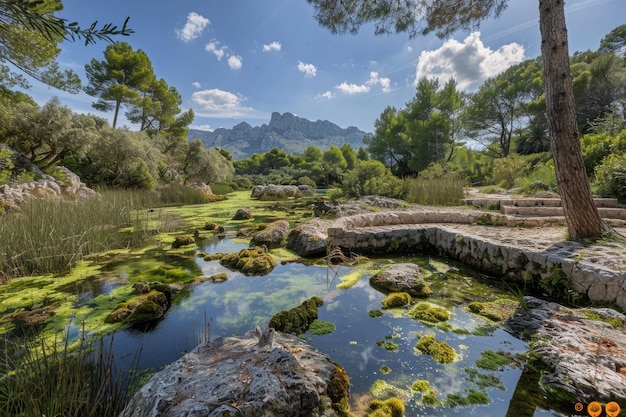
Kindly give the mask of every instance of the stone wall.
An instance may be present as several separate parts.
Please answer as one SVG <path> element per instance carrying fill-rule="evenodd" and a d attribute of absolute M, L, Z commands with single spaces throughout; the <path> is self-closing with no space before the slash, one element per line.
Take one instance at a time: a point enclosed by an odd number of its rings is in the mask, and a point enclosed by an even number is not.
<path fill-rule="evenodd" d="M 471 227 L 460 230 L 455 224 L 474 224 L 481 212 L 470 211 L 461 213 L 420 211 L 416 212 L 386 212 L 356 215 L 337 220 L 327 231 L 329 247 L 337 246 L 358 254 L 413 251 L 428 251 L 458 260 L 468 265 L 517 285 L 520 289 L 525 285 L 539 287 L 544 286 L 563 295 L 570 289 L 588 296 L 591 300 L 613 302 L 626 311 L 626 271 L 607 268 L 592 257 L 584 256 L 584 251 L 576 242 L 561 241 L 545 247 L 524 246 L 513 240 L 509 243 L 504 243 L 504 236 L 516 233 L 515 229 L 491 227 L 488 236 L 471 233 Z"/>

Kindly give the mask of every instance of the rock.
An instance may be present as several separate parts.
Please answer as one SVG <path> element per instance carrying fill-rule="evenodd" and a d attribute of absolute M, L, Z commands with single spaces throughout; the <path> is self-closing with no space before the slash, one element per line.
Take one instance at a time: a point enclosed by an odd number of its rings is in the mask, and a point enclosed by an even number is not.
<path fill-rule="evenodd" d="M 297 335 L 305 333 L 313 321 L 317 319 L 318 315 L 317 308 L 323 305 L 323 300 L 319 297 L 313 297 L 304 301 L 302 304 L 287 311 L 282 311 L 274 315 L 269 322 L 269 327 L 281 332 Z"/>
<path fill-rule="evenodd" d="M 530 340 L 531 349 L 548 368 L 548 372 L 542 378 L 543 387 L 549 392 L 558 393 L 559 398 L 572 402 L 609 401 L 626 402 L 626 376 L 621 371 L 626 365 L 626 335 L 624 331 L 625 316 L 612 310 L 591 308 L 581 309 L 569 309 L 558 304 L 527 296 L 525 299 L 526 309 L 521 309 L 505 323 L 504 328 L 516 337 Z"/>
<path fill-rule="evenodd" d="M 266 225 L 265 229 L 258 232 L 253 235 L 250 244 L 252 246 L 265 246 L 269 249 L 271 249 L 285 246 L 287 242 L 287 238 L 290 228 L 289 222 L 282 220 L 277 220 Z"/>
<path fill-rule="evenodd" d="M 252 198 L 256 198 L 260 200 L 278 200 L 292 198 L 298 198 L 302 196 L 302 192 L 297 186 L 293 185 L 257 185 L 253 190 L 251 196 Z"/>
<path fill-rule="evenodd" d="M 172 243 L 171 248 L 174 249 L 181 248 L 179 247 L 190 245 L 195 243 L 195 239 L 190 236 L 180 235 L 175 237 L 174 241 Z"/>
<path fill-rule="evenodd" d="M 153 288 L 149 292 L 141 293 L 125 302 L 120 303 L 116 307 L 105 319 L 105 323 L 116 323 L 123 322 L 131 324 L 135 324 L 153 321 L 162 318 L 169 307 L 171 299 L 171 292 L 169 298 L 165 293 Z M 139 290 L 144 291 L 146 289 L 142 286 Z M 138 290 L 135 286 L 136 291 Z"/>
<path fill-rule="evenodd" d="M 419 266 L 409 263 L 391 265 L 370 278 L 370 285 L 379 290 L 386 292 L 406 292 L 412 297 L 430 297 L 431 291 L 428 285 L 421 276 Z"/>
<path fill-rule="evenodd" d="M 11 209 L 19 209 L 19 205 L 29 198 L 49 198 L 78 197 L 82 198 L 99 196 L 99 194 L 91 189 L 81 182 L 79 177 L 68 169 L 64 167 L 55 167 L 54 177 L 43 173 L 33 166 L 33 167 L 41 178 L 37 180 L 26 183 L 16 184 L 7 184 L 0 186 L 0 207 L 5 207 Z"/>
<path fill-rule="evenodd" d="M 243 220 L 252 219 L 253 215 L 250 209 L 244 208 L 239 208 L 236 212 L 232 219 L 235 220 Z"/>
<path fill-rule="evenodd" d="M 320 219 L 314 219 L 291 230 L 287 238 L 287 248 L 292 250 L 300 255 L 305 257 L 322 256 L 326 254 L 326 249 L 327 229 L 333 222 Z"/>
<path fill-rule="evenodd" d="M 132 398 L 119 417 L 172 417 L 273 416 L 330 417 L 339 415 L 334 411 L 347 402 L 349 383 L 345 371 L 327 356 L 298 337 L 277 332 L 273 334 L 272 344 L 259 344 L 259 338 L 264 338 L 256 330 L 239 337 L 226 337 L 202 344 L 152 377 Z"/>
<path fill-rule="evenodd" d="M 272 257 L 267 252 L 267 248 L 258 246 L 256 246 L 251 248 L 242 250 L 236 253 L 225 255 L 221 257 L 220 262 L 223 265 L 240 271 L 246 275 L 256 275 L 258 276 L 265 275 L 272 271 L 276 264 Z"/>

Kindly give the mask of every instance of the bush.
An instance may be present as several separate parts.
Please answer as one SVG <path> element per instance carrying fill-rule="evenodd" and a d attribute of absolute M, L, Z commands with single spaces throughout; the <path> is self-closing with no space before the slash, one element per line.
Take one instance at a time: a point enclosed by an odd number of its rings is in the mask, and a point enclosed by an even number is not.
<path fill-rule="evenodd" d="M 159 199 L 162 204 L 167 205 L 179 205 L 202 204 L 208 202 L 207 197 L 204 192 L 198 189 L 180 184 L 169 184 L 159 188 Z"/>
<path fill-rule="evenodd" d="M 504 158 L 496 159 L 493 164 L 493 168 L 491 178 L 491 184 L 500 186 L 501 187 L 509 189 L 514 187 L 516 178 L 527 175 L 531 167 L 529 161 L 518 155 L 511 155 Z"/>
<path fill-rule="evenodd" d="M 211 184 L 211 188 L 214 194 L 219 195 L 225 195 L 234 192 L 234 190 L 230 185 L 222 183 L 218 183 L 214 184 Z"/>
<path fill-rule="evenodd" d="M 521 176 L 514 181 L 514 186 L 523 188 L 525 194 L 531 194 L 537 191 L 542 191 L 537 189 L 537 184 L 545 184 L 548 190 L 557 191 L 557 182 L 555 169 L 553 160 L 549 160 L 547 163 L 538 162 L 526 176 Z"/>
<path fill-rule="evenodd" d="M 602 197 L 612 197 L 616 198 L 622 203 L 626 202 L 626 152 L 619 154 L 614 154 L 607 156 L 595 170 L 595 177 L 594 186 Z"/>
<path fill-rule="evenodd" d="M 384 166 L 380 161 L 372 160 L 359 162 L 355 168 L 346 174 L 340 187 L 343 195 L 348 197 L 356 198 L 367 195 L 375 195 L 394 198 L 404 198 L 406 190 L 406 186 L 404 181 L 394 176 L 389 169 Z"/>

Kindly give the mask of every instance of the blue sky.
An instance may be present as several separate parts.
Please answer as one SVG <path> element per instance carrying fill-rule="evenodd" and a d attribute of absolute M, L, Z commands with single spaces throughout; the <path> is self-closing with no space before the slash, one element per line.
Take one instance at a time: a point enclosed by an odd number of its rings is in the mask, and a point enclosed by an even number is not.
<path fill-rule="evenodd" d="M 444 41 L 432 36 L 409 39 L 407 35 L 374 36 L 372 27 L 363 27 L 358 35 L 332 35 L 314 20 L 312 7 L 303 0 L 106 0 L 65 0 L 61 16 L 86 26 L 94 20 L 121 24 L 128 15 L 135 34 L 120 39 L 147 53 L 156 75 L 178 90 L 183 98 L 182 110 L 193 109 L 196 117 L 192 127 L 207 130 L 223 127 L 229 128 L 243 121 L 255 126 L 268 122 L 272 112 L 290 112 L 310 120 L 328 120 L 342 127 L 355 126 L 365 131 L 373 132 L 373 123 L 387 105 L 401 108 L 415 95 L 415 79 L 425 76 L 442 76 L 444 81 L 454 74 L 460 88 L 471 91 L 487 78 L 522 60 L 539 56 L 538 0 L 509 0 L 509 6 L 500 19 L 485 22 L 473 33 L 459 32 Z M 626 23 L 626 2 L 622 0 L 569 0 L 566 5 L 570 52 L 596 50 L 601 39 L 614 28 Z M 74 69 L 85 81 L 84 66 L 93 58 L 102 60 L 106 42 L 88 46 L 64 42 L 59 60 L 61 67 Z M 90 107 L 94 99 L 86 94 L 71 95 L 34 83 L 30 93 L 41 105 L 55 96 L 74 111 L 109 116 Z"/>

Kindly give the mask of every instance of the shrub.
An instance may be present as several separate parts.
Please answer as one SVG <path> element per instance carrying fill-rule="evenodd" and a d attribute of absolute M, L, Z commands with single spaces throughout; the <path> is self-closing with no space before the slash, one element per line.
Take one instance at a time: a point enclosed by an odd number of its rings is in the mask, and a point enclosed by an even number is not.
<path fill-rule="evenodd" d="M 525 176 L 521 176 L 514 181 L 514 186 L 523 188 L 523 189 L 526 194 L 531 194 L 537 191 L 543 191 L 537 188 L 537 184 L 545 184 L 548 190 L 557 190 L 557 182 L 553 159 L 545 163 L 540 162 L 533 166 L 532 170 Z"/>
<path fill-rule="evenodd" d="M 159 188 L 159 199 L 162 204 L 169 205 L 179 205 L 202 204 L 208 201 L 207 197 L 203 191 L 180 184 L 169 184 Z"/>
<path fill-rule="evenodd" d="M 614 154 L 607 156 L 595 170 L 595 177 L 594 186 L 602 197 L 612 197 L 616 198 L 621 202 L 626 202 L 626 152 L 619 154 Z"/>
<path fill-rule="evenodd" d="M 404 181 L 394 176 L 389 169 L 384 166 L 380 161 L 372 160 L 359 162 L 355 168 L 347 173 L 344 177 L 340 188 L 344 196 L 349 197 L 356 198 L 367 195 L 376 195 L 394 198 L 403 198 L 405 194 L 405 185 Z"/>
<path fill-rule="evenodd" d="M 504 158 L 496 159 L 493 164 L 493 168 L 491 176 L 491 184 L 497 185 L 506 188 L 512 188 L 515 184 L 516 178 L 527 175 L 530 170 L 530 163 L 522 157 L 518 155 L 511 155 Z"/>
<path fill-rule="evenodd" d="M 222 183 L 214 183 L 216 184 L 211 184 L 211 188 L 214 194 L 221 195 L 225 195 L 234 192 L 234 190 L 230 185 Z"/>

